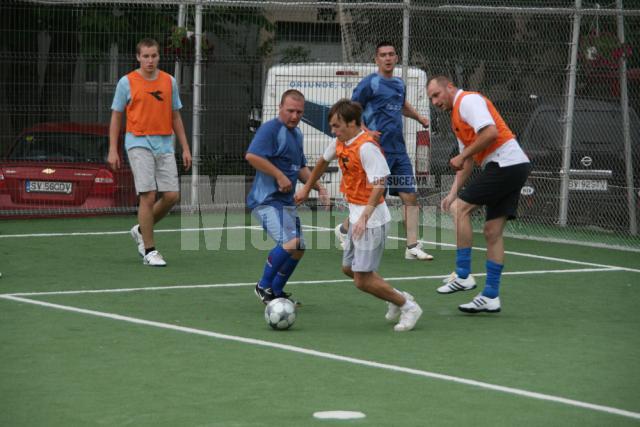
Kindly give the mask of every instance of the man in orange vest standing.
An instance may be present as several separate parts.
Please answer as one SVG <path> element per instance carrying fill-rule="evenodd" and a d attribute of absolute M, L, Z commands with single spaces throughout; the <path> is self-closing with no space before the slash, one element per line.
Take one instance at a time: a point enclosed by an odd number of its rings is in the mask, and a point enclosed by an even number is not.
<path fill-rule="evenodd" d="M 137 245 L 138 252 L 143 258 L 143 264 L 151 266 L 165 266 L 166 262 L 155 247 L 154 234 L 154 224 L 161 220 L 179 200 L 179 181 L 174 152 L 174 134 L 181 146 L 183 165 L 186 171 L 190 168 L 192 159 L 180 113 L 182 107 L 175 78 L 158 69 L 159 57 L 159 44 L 155 39 L 145 38 L 136 45 L 136 55 L 140 67 L 120 79 L 117 85 L 112 106 L 108 163 L 114 170 L 120 167 L 121 162 L 118 153 L 117 146 L 124 113 L 126 112 L 126 123 L 125 146 L 134 177 L 136 191 L 139 196 L 138 223 L 131 228 L 131 235 Z M 161 193 L 161 197 L 157 198 L 157 193 Z"/>
<path fill-rule="evenodd" d="M 427 93 L 432 103 L 440 109 L 451 112 L 451 125 L 459 145 L 459 154 L 450 160 L 450 165 L 456 172 L 452 188 L 441 203 L 441 210 L 452 213 L 456 231 L 456 269 L 436 292 L 446 294 L 474 289 L 476 284 L 471 272 L 472 225 L 471 213 L 482 206 L 486 207 L 484 234 L 487 245 L 486 266 L 486 283 L 483 291 L 470 302 L 459 306 L 460 311 L 471 313 L 486 312 L 493 313 L 501 311 L 499 292 L 501 275 L 504 263 L 504 248 L 503 233 L 506 221 L 515 218 L 521 189 L 525 183 L 531 169 L 529 160 L 503 119 L 490 100 L 479 93 L 459 90 L 446 76 L 435 76 L 427 83 Z M 483 169 L 476 178 L 467 183 L 475 163 Z"/>
<path fill-rule="evenodd" d="M 389 303 L 385 318 L 389 321 L 398 321 L 393 330 L 401 332 L 412 330 L 422 314 L 422 310 L 409 293 L 399 291 L 386 282 L 377 272 L 384 250 L 388 227 L 391 216 L 384 197 L 386 179 L 391 173 L 379 146 L 368 133 L 361 129 L 362 108 L 359 103 L 343 99 L 332 106 L 329 112 L 329 124 L 337 139 L 329 145 L 318 161 L 305 185 L 295 195 L 296 202 L 300 203 L 307 199 L 311 189 L 326 170 L 331 161 L 337 158 L 342 172 L 342 179 L 340 189 L 349 203 L 349 226 L 343 254 L 342 271 L 354 280 L 356 287 Z"/>

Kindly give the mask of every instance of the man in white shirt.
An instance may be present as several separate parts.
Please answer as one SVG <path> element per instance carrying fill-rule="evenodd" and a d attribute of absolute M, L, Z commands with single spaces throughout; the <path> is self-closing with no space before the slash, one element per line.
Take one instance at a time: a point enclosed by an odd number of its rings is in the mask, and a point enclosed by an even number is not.
<path fill-rule="evenodd" d="M 484 290 L 470 302 L 459 306 L 460 311 L 471 313 L 486 312 L 493 313 L 501 311 L 499 292 L 501 275 L 504 264 L 504 246 L 503 233 L 506 221 L 515 218 L 521 189 L 525 183 L 531 168 L 529 161 L 509 128 L 490 100 L 479 93 L 464 91 L 457 88 L 446 76 L 435 76 L 427 83 L 427 93 L 432 103 L 440 109 L 451 112 L 451 125 L 459 145 L 459 154 L 450 160 L 450 165 L 456 172 L 452 188 L 441 203 L 441 208 L 453 216 L 456 229 L 456 269 L 437 291 L 442 294 L 447 294 L 474 289 L 476 284 L 471 272 L 471 252 L 473 231 L 471 221 L 471 213 L 481 207 L 486 206 L 484 234 L 487 243 L 486 282 Z M 482 168 L 481 173 L 467 184 L 475 163 Z"/>
<path fill-rule="evenodd" d="M 390 172 L 386 161 L 377 143 L 361 129 L 362 106 L 345 98 L 333 105 L 329 113 L 329 124 L 337 139 L 332 142 L 318 161 L 304 187 L 295 194 L 296 203 L 300 203 L 307 199 L 311 189 L 326 170 L 330 162 L 337 158 L 343 175 L 340 189 L 349 203 L 349 220 L 350 224 L 343 254 L 342 271 L 354 280 L 356 287 L 387 302 L 388 308 L 385 318 L 390 321 L 399 320 L 393 329 L 400 332 L 412 330 L 423 311 L 411 295 L 393 288 L 377 272 L 384 250 L 385 241 L 391 216 L 384 197 L 386 179 Z"/>

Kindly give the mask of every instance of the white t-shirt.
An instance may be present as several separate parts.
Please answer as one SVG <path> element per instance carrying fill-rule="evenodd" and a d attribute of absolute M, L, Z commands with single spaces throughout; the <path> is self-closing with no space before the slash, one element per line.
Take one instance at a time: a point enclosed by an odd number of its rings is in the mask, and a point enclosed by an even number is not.
<path fill-rule="evenodd" d="M 495 125 L 484 98 L 478 94 L 472 93 L 465 96 L 460 103 L 459 111 L 461 119 L 471 126 L 476 133 L 490 125 Z M 481 166 L 483 167 L 490 162 L 496 162 L 502 167 L 523 163 L 528 163 L 529 159 L 521 148 L 516 139 L 510 139 L 485 158 Z M 459 151 L 462 152 L 465 146 L 458 140 Z M 454 100 L 454 104 L 462 92 L 461 88 L 456 94 Z"/>
<path fill-rule="evenodd" d="M 372 143 L 364 143 L 360 148 L 360 158 L 369 182 L 372 183 L 391 174 L 385 158 L 382 153 L 376 145 Z M 383 200 L 383 203 L 377 205 L 367 222 L 367 228 L 371 228 L 378 227 L 389 222 L 391 217 L 387 204 Z M 367 205 L 361 205 L 349 203 L 349 220 L 352 224 L 358 221 L 364 210 Z M 336 149 L 336 141 L 334 140 L 326 149 L 323 155 L 324 160 L 329 162 L 337 158 Z M 348 146 L 364 132 L 360 132 L 358 135 L 346 142 Z"/>

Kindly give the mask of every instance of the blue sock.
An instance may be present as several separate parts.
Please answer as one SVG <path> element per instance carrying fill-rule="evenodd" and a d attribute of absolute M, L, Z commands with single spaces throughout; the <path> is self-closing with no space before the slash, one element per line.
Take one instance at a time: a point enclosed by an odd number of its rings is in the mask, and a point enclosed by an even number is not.
<path fill-rule="evenodd" d="M 484 289 L 482 295 L 489 298 L 495 298 L 499 296 L 500 281 L 503 265 L 494 262 L 490 260 L 486 260 L 486 269 L 487 273 L 486 280 L 486 284 Z"/>
<path fill-rule="evenodd" d="M 290 255 L 282 246 L 278 245 L 271 250 L 266 261 L 263 273 L 258 285 L 261 289 L 272 288 L 272 282 L 277 273 L 284 264 L 290 257 Z"/>
<path fill-rule="evenodd" d="M 272 289 L 275 296 L 281 296 L 284 287 L 298 264 L 299 260 L 293 258 L 289 258 L 282 266 L 275 277 L 272 282 Z"/>
<path fill-rule="evenodd" d="M 466 248 L 458 248 L 456 251 L 456 273 L 460 278 L 465 279 L 468 277 L 471 272 L 471 247 Z"/>

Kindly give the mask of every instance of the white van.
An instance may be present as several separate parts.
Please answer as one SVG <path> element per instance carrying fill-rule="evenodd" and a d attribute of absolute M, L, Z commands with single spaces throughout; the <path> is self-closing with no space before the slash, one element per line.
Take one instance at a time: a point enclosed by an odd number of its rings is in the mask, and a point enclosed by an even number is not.
<path fill-rule="evenodd" d="M 264 93 L 262 112 L 262 123 L 276 117 L 282 93 L 290 89 L 300 90 L 305 96 L 305 113 L 300 126 L 304 136 L 304 151 L 311 168 L 332 139 L 327 117 L 330 107 L 341 98 L 351 98 L 353 90 L 362 78 L 377 71 L 377 66 L 372 64 L 320 63 L 307 63 L 303 64 L 289 64 L 273 66 L 268 71 Z M 430 133 L 414 120 L 405 118 L 404 128 L 407 150 L 414 163 L 416 175 L 428 174 Z M 409 67 L 406 80 L 407 99 L 421 115 L 429 117 L 429 102 L 426 92 L 427 77 L 425 72 L 415 67 Z M 342 197 L 339 191 L 340 173 L 336 160 L 322 179 L 332 198 Z M 395 70 L 394 75 L 402 78 L 402 70 L 399 65 Z"/>

